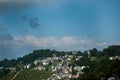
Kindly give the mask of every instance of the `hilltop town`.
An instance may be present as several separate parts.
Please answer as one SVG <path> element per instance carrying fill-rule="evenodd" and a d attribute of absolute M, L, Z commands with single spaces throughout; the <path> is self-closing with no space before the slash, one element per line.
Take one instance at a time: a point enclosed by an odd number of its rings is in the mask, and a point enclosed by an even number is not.
<path fill-rule="evenodd" d="M 0 80 L 87 80 L 85 79 L 94 80 L 119 80 L 120 78 L 120 46 L 118 45 L 112 45 L 114 46 L 109 46 L 109 47 L 104 49 L 103 51 L 99 51 L 96 49 L 95 48 L 84 52 L 76 51 L 67 52 L 51 50 L 48 49 L 44 50 L 36 50 L 29 54 L 22 57 L 19 57 L 16 61 L 16 59 L 9 60 L 5 59 L 1 61 L 0 62 Z"/>

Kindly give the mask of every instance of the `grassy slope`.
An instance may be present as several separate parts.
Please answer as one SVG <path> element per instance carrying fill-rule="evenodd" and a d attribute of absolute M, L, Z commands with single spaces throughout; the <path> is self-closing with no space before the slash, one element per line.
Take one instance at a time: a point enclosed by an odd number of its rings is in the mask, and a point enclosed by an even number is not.
<path fill-rule="evenodd" d="M 15 80 L 40 80 L 49 78 L 52 74 L 52 72 L 50 71 L 42 71 L 29 69 L 27 70 L 23 70 L 25 71 L 20 72 L 20 75 L 19 73 Z"/>
<path fill-rule="evenodd" d="M 0 76 L 0 80 L 10 80 L 14 75 L 14 73 L 10 74 L 8 74 L 1 77 Z"/>

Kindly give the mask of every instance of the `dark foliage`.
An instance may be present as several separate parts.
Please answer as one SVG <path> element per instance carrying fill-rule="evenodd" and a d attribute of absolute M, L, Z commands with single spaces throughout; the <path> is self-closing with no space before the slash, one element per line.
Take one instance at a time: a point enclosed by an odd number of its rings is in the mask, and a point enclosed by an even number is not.
<path fill-rule="evenodd" d="M 75 63 L 77 65 L 80 66 L 89 66 L 89 68 L 84 69 L 85 74 L 81 75 L 80 76 L 78 80 L 100 80 L 102 78 L 106 78 L 104 79 L 111 77 L 115 77 L 117 80 L 118 76 L 120 79 L 120 60 L 116 59 L 117 60 L 110 61 L 109 58 L 110 57 L 120 56 L 120 45 L 113 45 L 106 48 L 102 50 L 104 51 L 99 51 L 95 48 L 94 48 L 90 50 L 89 49 L 90 55 L 89 55 L 87 51 L 83 52 L 77 51 L 74 55 L 78 56 L 82 56 L 80 60 L 76 61 L 74 59 L 74 63 L 72 65 L 73 67 Z M 68 55 L 72 54 L 72 52 L 68 52 L 60 51 L 45 49 L 40 49 L 42 50 L 36 50 L 29 54 L 22 57 L 20 57 L 17 59 L 13 59 L 11 60 L 5 59 L 1 61 L 0 62 L 0 67 L 5 67 L 3 68 L 11 67 L 15 67 L 18 63 L 22 62 L 24 64 L 32 63 L 35 60 L 39 58 L 40 59 L 42 59 L 46 57 L 61 56 L 65 56 L 65 54 L 70 54 Z M 9 70 L 5 69 L 0 69 L 0 75 L 6 75 L 4 74 L 9 73 Z M 75 71 L 74 73 L 76 73 Z M 34 68 L 34 65 L 33 66 Z"/>

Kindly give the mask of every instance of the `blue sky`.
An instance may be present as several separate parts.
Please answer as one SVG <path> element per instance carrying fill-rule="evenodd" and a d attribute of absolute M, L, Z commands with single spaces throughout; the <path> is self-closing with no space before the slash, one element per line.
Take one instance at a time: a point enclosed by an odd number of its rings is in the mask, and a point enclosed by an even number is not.
<path fill-rule="evenodd" d="M 48 48 L 52 49 L 69 51 L 74 50 L 80 50 L 82 51 L 87 50 L 93 48 L 103 49 L 103 48 L 113 44 L 120 44 L 120 36 L 119 38 L 120 30 L 120 1 L 118 0 L 28 0 L 23 0 L 19 1 L 15 0 L 1 0 L 0 3 L 0 59 L 7 58 L 15 58 L 19 56 L 22 56 L 31 52 L 35 49 L 44 49 Z"/>

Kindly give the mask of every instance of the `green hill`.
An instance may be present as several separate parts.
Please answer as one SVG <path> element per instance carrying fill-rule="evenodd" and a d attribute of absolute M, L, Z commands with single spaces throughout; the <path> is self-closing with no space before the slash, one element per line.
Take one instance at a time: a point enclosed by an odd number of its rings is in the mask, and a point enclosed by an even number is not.
<path fill-rule="evenodd" d="M 52 72 L 50 71 L 44 71 L 46 70 L 42 71 L 30 69 L 25 69 L 27 70 L 22 71 L 18 74 L 14 80 L 40 80 L 45 79 L 45 80 L 49 78 L 52 74 Z"/>
<path fill-rule="evenodd" d="M 32 64 L 34 61 L 38 59 L 43 60 L 43 59 L 51 57 L 52 58 L 53 56 L 57 56 L 61 58 L 62 57 L 63 59 L 61 60 L 64 60 L 66 54 L 71 55 L 71 54 L 74 55 L 73 60 L 74 60 L 73 65 L 84 66 L 89 66 L 89 69 L 87 69 L 83 70 L 84 74 L 82 76 L 82 73 L 78 79 L 79 80 L 100 80 L 102 78 L 107 78 L 112 77 L 112 76 L 116 78 L 119 77 L 120 79 L 120 45 L 114 45 L 110 46 L 107 46 L 109 47 L 105 48 L 101 51 L 99 51 L 95 48 L 89 50 L 89 52 L 87 51 L 83 52 L 79 51 L 76 51 L 77 54 L 76 55 L 71 52 L 58 51 L 46 49 L 44 50 L 36 50 L 29 54 L 22 57 L 20 57 L 17 59 L 13 59 L 11 60 L 5 59 L 1 61 L 0 62 L 0 80 L 44 80 L 42 79 L 46 80 L 47 79 L 53 74 L 51 70 L 50 72 L 51 69 L 39 71 L 40 70 L 34 70 L 33 67 L 28 69 L 26 69 L 23 67 L 29 64 Z M 76 58 L 74 58 L 78 56 L 82 56 L 81 57 L 80 59 L 76 61 Z M 49 64 L 51 65 L 47 67 L 49 67 L 54 64 Z M 109 59 L 113 58 L 112 59 L 112 60 Z M 55 65 L 57 63 L 56 61 Z M 40 63 L 39 65 L 41 65 Z M 46 67 L 45 65 L 44 67 Z M 15 67 L 15 71 L 14 69 Z"/>

